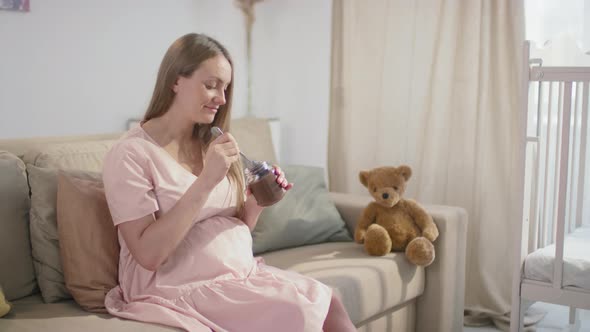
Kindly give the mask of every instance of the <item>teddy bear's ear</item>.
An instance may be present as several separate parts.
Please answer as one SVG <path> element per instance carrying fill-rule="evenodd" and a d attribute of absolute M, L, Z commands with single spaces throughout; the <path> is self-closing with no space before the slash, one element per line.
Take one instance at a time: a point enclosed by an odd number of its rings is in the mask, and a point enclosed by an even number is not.
<path fill-rule="evenodd" d="M 368 186 L 368 180 L 370 172 L 368 171 L 361 171 L 359 174 L 359 179 L 362 184 L 366 187 Z"/>
<path fill-rule="evenodd" d="M 404 178 L 407 182 L 409 180 L 412 174 L 412 171 L 410 167 L 406 165 L 399 166 L 397 170 L 399 171 L 399 172 Z"/>

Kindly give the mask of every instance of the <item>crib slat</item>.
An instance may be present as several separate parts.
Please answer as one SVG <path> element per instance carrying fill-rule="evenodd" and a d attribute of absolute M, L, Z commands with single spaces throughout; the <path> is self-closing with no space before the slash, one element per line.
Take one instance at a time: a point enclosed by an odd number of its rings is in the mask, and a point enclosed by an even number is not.
<path fill-rule="evenodd" d="M 530 254 L 539 248 L 539 225 L 543 222 L 539 219 L 541 216 L 540 211 L 540 200 L 541 200 L 539 191 L 540 185 L 541 157 L 541 134 L 543 119 L 543 108 L 542 108 L 544 97 L 543 81 L 537 83 L 538 92 L 537 99 L 536 122 L 536 144 L 531 146 L 533 159 L 532 160 L 533 164 L 531 168 L 532 174 L 530 175 L 531 187 L 531 200 L 529 208 L 529 234 L 528 253 Z"/>
<path fill-rule="evenodd" d="M 549 158 L 548 158 L 550 150 L 551 134 L 551 125 L 553 113 L 554 84 L 549 81 L 549 95 L 547 107 L 547 126 L 543 142 L 545 152 L 540 161 L 544 167 L 544 176 L 541 183 L 542 187 L 540 192 L 544 194 L 541 199 L 541 216 L 539 228 L 539 238 L 538 242 L 540 247 L 544 247 L 546 244 L 546 233 L 549 215 L 549 186 L 548 188 L 549 180 Z"/>
<path fill-rule="evenodd" d="M 530 148 L 532 157 L 531 164 L 532 162 L 531 173 L 528 177 L 531 190 L 530 195 L 531 199 L 529 207 L 529 218 L 528 255 L 538 249 L 538 244 L 539 212 L 539 202 L 538 198 L 539 196 L 538 192 L 539 164 L 540 143 L 537 138 L 537 141 L 532 143 L 528 143 L 526 148 Z"/>
<path fill-rule="evenodd" d="M 588 125 L 588 112 L 589 86 L 590 82 L 584 82 L 583 94 L 583 98 L 580 121 L 581 121 L 581 128 L 580 155 L 578 184 L 576 218 L 575 227 L 581 227 L 583 220 L 583 205 L 585 193 L 585 181 L 586 159 L 586 154 L 588 135 L 587 131 Z"/>
<path fill-rule="evenodd" d="M 555 243 L 556 239 L 558 219 L 558 203 L 560 180 L 560 173 L 562 170 L 560 161 L 560 157 L 562 149 L 562 144 L 564 141 L 562 137 L 564 125 L 564 83 L 560 81 L 559 86 L 558 110 L 557 117 L 557 127 L 555 154 L 551 159 L 553 165 L 554 173 L 553 171 L 552 194 L 551 202 L 552 210 L 551 218 L 550 220 L 551 224 L 549 228 L 550 234 L 549 241 L 544 245 Z M 569 82 L 570 88 L 570 97 L 571 95 L 571 82 Z M 565 141 L 569 142 L 569 136 Z M 567 166 L 565 170 L 567 173 Z"/>
<path fill-rule="evenodd" d="M 543 94 L 543 82 L 539 81 L 538 84 L 537 108 L 536 117 L 537 122 L 536 125 L 536 137 L 540 137 L 541 133 L 542 123 L 542 108 L 544 95 Z"/>
<path fill-rule="evenodd" d="M 553 288 L 562 288 L 563 266 L 564 235 L 566 200 L 567 183 L 569 156 L 569 142 L 570 134 L 572 82 L 566 82 L 564 88 L 563 118 L 562 121 L 559 161 L 559 179 L 558 206 L 557 221 L 556 252 L 554 264 Z"/>
<path fill-rule="evenodd" d="M 573 101 L 571 109 L 572 110 L 570 123 L 567 123 L 571 129 L 569 145 L 570 152 L 569 156 L 568 179 L 568 183 L 566 199 L 566 203 L 567 203 L 564 234 L 569 234 L 574 229 L 574 225 L 576 213 L 577 183 L 578 164 L 579 135 L 579 126 L 580 98 L 581 91 L 580 90 L 581 84 L 578 82 L 574 82 L 572 88 L 572 92 L 575 97 L 571 97 Z"/>
<path fill-rule="evenodd" d="M 530 218 L 533 222 L 529 223 L 529 254 L 538 249 L 539 245 L 538 235 L 539 233 L 539 189 L 539 160 L 540 148 L 538 140 L 531 148 L 533 157 L 530 177 L 531 179 L 531 204 L 529 207 L 529 214 Z"/>

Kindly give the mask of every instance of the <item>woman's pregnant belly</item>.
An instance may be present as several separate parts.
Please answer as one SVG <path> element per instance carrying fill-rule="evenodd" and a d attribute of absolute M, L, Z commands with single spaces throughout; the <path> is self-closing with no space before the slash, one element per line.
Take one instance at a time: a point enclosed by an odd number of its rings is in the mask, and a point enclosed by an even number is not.
<path fill-rule="evenodd" d="M 158 271 L 158 283 L 169 281 L 177 286 L 219 278 L 245 278 L 254 266 L 254 260 L 252 252 L 252 239 L 249 228 L 237 218 L 216 216 L 202 221 L 194 225 L 185 238 L 173 253 Z"/>

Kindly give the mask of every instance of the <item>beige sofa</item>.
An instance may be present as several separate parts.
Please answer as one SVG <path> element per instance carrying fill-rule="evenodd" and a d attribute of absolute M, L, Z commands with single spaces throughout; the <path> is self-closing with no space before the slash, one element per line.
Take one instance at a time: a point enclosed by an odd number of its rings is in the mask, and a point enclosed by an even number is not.
<path fill-rule="evenodd" d="M 402 254 L 394 253 L 381 257 L 370 257 L 365 254 L 361 245 L 352 242 L 326 243 L 270 252 L 262 255 L 267 264 L 296 271 L 316 278 L 329 285 L 341 296 L 346 308 L 359 331 L 443 331 L 453 332 L 462 330 L 463 316 L 465 258 L 467 215 L 462 208 L 443 206 L 426 206 L 439 228 L 440 236 L 435 244 L 437 255 L 434 264 L 424 269 L 410 265 Z M 16 170 L 0 169 L 0 200 L 4 200 L 4 206 L 0 205 L 0 284 L 9 284 L 22 277 L 15 273 L 22 273 L 23 267 L 14 262 L 24 257 L 31 263 L 31 239 L 27 230 L 9 235 L 8 224 L 17 222 L 23 229 L 28 229 L 29 215 L 17 216 L 10 213 L 10 207 L 30 203 L 28 196 L 18 202 L 11 195 L 19 189 L 6 187 L 6 183 L 15 183 L 1 177 L 22 174 L 26 185 L 25 167 L 29 166 L 99 170 L 102 157 L 119 135 L 105 135 L 7 140 L 0 140 L 0 152 L 0 159 L 17 156 Z M 175 329 L 158 325 L 127 321 L 104 314 L 95 314 L 83 311 L 73 300 L 45 304 L 37 293 L 11 300 L 14 309 L 0 321 L 0 331 L 86 331 L 162 331 Z M 240 144 L 241 149 L 254 159 L 275 160 L 270 137 L 270 128 L 264 120 L 238 119 L 232 123 L 232 132 Z M 351 233 L 360 213 L 370 200 L 369 196 L 331 193 L 331 197 Z M 33 266 L 25 266 L 25 271 L 34 272 Z"/>

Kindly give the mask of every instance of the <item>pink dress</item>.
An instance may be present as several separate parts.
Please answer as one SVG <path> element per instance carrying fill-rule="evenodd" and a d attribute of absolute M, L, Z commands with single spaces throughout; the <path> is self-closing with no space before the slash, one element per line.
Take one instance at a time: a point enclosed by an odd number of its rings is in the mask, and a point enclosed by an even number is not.
<path fill-rule="evenodd" d="M 332 292 L 329 287 L 315 280 L 290 271 L 285 271 L 265 265 L 261 259 L 253 257 L 251 232 L 242 221 L 234 217 L 236 205 L 235 192 L 226 177 L 213 191 L 185 238 L 163 265 L 153 272 L 142 268 L 132 256 L 120 232 L 118 236 L 121 247 L 119 267 L 119 284 L 106 295 L 105 305 L 109 313 L 119 317 L 177 327 L 190 331 L 217 331 L 258 332 L 271 331 L 294 332 L 321 331 L 330 303 Z M 103 177 L 107 199 L 115 225 L 154 213 L 158 216 L 172 208 L 197 177 L 182 167 L 141 128 L 132 129 L 111 149 L 104 161 Z"/>

